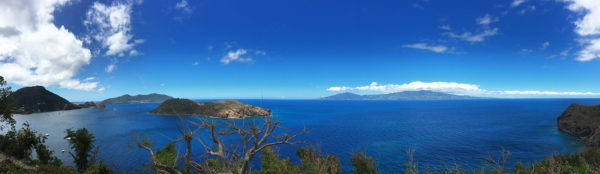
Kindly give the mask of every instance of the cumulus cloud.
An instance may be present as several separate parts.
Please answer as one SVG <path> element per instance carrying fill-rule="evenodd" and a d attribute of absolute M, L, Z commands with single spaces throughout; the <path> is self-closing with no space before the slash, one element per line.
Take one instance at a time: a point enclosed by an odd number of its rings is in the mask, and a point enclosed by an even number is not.
<path fill-rule="evenodd" d="M 251 58 L 246 58 L 240 57 L 246 54 L 248 52 L 244 49 L 238 49 L 235 51 L 228 51 L 226 55 L 221 58 L 221 62 L 224 64 L 228 64 L 232 62 L 251 62 L 254 60 Z"/>
<path fill-rule="evenodd" d="M 98 2 L 95 2 L 87 13 L 86 18 L 83 23 L 86 26 L 90 33 L 90 37 L 101 44 L 102 48 L 106 50 L 105 55 L 112 55 L 123 56 L 128 55 L 132 56 L 141 54 L 136 50 L 135 51 L 134 46 L 143 42 L 143 40 L 133 40 L 133 35 L 131 32 L 131 18 L 132 8 L 135 2 L 133 1 L 126 1 L 124 2 L 114 2 L 110 5 L 106 5 Z"/>
<path fill-rule="evenodd" d="M 408 48 L 418 49 L 422 50 L 426 50 L 438 53 L 442 53 L 448 50 L 448 47 L 441 45 L 433 46 L 435 45 L 429 45 L 425 43 L 416 43 L 414 44 L 408 44 L 402 45 L 403 47 Z"/>
<path fill-rule="evenodd" d="M 482 42 L 488 37 L 496 35 L 498 31 L 498 28 L 494 28 L 492 29 L 485 29 L 481 32 L 477 33 L 465 32 L 461 34 L 458 34 L 453 32 L 449 32 L 445 33 L 451 38 L 454 38 L 463 40 L 471 42 Z"/>
<path fill-rule="evenodd" d="M 581 41 L 583 41 L 584 48 L 578 52 L 578 56 L 575 60 L 582 61 L 589 61 L 595 59 L 600 58 L 600 1 L 596 0 L 565 0 L 569 3 L 568 9 L 585 15 L 574 22 L 576 27 L 575 32 L 582 37 Z"/>
<path fill-rule="evenodd" d="M 586 92 L 573 92 L 571 91 L 567 92 L 545 91 L 534 91 L 524 90 L 526 91 L 513 90 L 493 91 L 482 89 L 477 85 L 473 84 L 450 82 L 427 82 L 415 81 L 410 83 L 398 84 L 389 84 L 381 85 L 376 82 L 373 82 L 367 86 L 350 87 L 344 86 L 337 86 L 328 88 L 327 90 L 336 92 L 345 91 L 372 91 L 386 93 L 390 93 L 408 91 L 415 91 L 426 90 L 438 92 L 441 92 L 459 95 L 486 96 L 538 96 L 542 95 L 561 96 L 600 96 L 600 93 Z"/>
<path fill-rule="evenodd" d="M 92 56 L 90 50 L 84 47 L 82 40 L 78 39 L 74 34 L 62 26 L 58 27 L 53 24 L 53 14 L 56 9 L 61 7 L 68 3 L 68 0 L 2 0 L 0 3 L 0 75 L 4 76 L 7 81 L 18 85 L 27 86 L 38 85 L 47 86 L 56 85 L 62 88 L 91 91 L 97 88 L 98 83 L 88 80 L 84 82 L 74 78 L 82 66 L 89 64 Z"/>

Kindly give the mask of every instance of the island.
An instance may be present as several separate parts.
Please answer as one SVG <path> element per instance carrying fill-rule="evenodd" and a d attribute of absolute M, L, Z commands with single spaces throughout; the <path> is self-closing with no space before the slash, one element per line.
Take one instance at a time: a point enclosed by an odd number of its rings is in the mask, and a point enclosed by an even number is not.
<path fill-rule="evenodd" d="M 173 98 L 173 97 L 167 95 L 161 94 L 151 93 L 153 94 L 142 95 L 138 95 L 132 96 L 127 94 L 118 97 L 112 98 L 107 99 L 99 103 L 106 104 L 120 104 L 141 103 L 160 103 Z"/>
<path fill-rule="evenodd" d="M 600 147 L 600 105 L 594 106 L 587 106 L 576 104 L 572 104 L 557 118 L 557 125 L 559 130 L 576 137 L 580 140 L 591 146 Z"/>
<path fill-rule="evenodd" d="M 46 112 L 64 110 L 80 109 L 81 106 L 72 103 L 60 96 L 47 90 L 42 86 L 33 86 L 31 87 L 25 87 L 18 90 L 13 93 L 9 96 L 9 102 L 14 106 L 13 113 L 20 114 L 29 114 L 41 112 Z"/>
<path fill-rule="evenodd" d="M 207 102 L 199 102 L 187 99 L 170 99 L 163 102 L 163 103 L 149 113 L 164 115 L 172 115 L 177 116 L 186 115 L 199 116 L 221 118 L 242 118 L 250 116 L 271 116 L 271 110 L 244 104 L 236 100 L 231 99 L 227 100 L 223 100 Z"/>
<path fill-rule="evenodd" d="M 478 99 L 482 99 L 482 98 L 463 95 L 456 95 L 447 93 L 430 91 L 431 90 L 421 90 L 419 91 L 408 91 L 385 94 L 364 95 L 360 95 L 348 92 L 325 97 L 319 99 L 323 100 L 459 100 Z"/>

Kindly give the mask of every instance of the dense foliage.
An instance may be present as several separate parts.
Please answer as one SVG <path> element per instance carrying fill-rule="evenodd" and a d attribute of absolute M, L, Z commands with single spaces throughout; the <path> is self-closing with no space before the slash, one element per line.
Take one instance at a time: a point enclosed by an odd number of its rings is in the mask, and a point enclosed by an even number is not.
<path fill-rule="evenodd" d="M 82 171 L 86 169 L 95 162 L 94 152 L 92 152 L 94 148 L 93 142 L 95 141 L 95 137 L 85 128 L 80 129 L 76 130 L 66 129 L 67 134 L 64 139 L 68 139 L 71 147 L 75 152 L 75 154 L 71 153 L 78 170 Z"/>

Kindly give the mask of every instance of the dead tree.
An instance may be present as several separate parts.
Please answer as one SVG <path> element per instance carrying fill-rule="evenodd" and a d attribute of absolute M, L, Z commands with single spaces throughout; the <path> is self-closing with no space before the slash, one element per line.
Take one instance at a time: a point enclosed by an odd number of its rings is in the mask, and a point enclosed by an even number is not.
<path fill-rule="evenodd" d="M 274 131 L 279 127 L 280 122 L 269 119 L 262 119 L 262 124 L 257 124 L 253 122 L 243 123 L 241 125 L 231 124 L 223 128 L 218 128 L 216 123 L 208 120 L 204 120 L 200 122 L 187 121 L 196 127 L 193 131 L 183 124 L 183 135 L 178 139 L 173 142 L 183 142 L 185 145 L 185 152 L 181 158 L 185 165 L 200 173 L 215 173 L 219 171 L 212 171 L 203 167 L 199 162 L 190 159 L 192 147 L 191 143 L 194 139 L 199 142 L 207 155 L 212 156 L 222 161 L 227 171 L 224 172 L 243 174 L 246 173 L 249 163 L 257 153 L 267 147 L 282 144 L 294 144 L 305 143 L 298 141 L 293 141 L 297 136 L 309 133 L 304 129 L 298 133 L 292 135 L 285 133 L 282 135 L 273 135 Z M 145 149 L 150 153 L 153 165 L 162 172 L 167 171 L 175 171 L 175 173 L 181 173 L 174 167 L 177 165 L 170 165 L 162 164 L 155 158 L 151 147 L 147 145 L 141 144 L 138 140 L 138 147 Z M 237 135 L 241 137 L 243 147 L 240 149 L 238 148 L 228 149 L 222 138 L 222 136 Z M 209 141 L 212 145 L 205 143 L 201 138 L 194 136 L 198 131 L 206 128 L 209 134 Z"/>

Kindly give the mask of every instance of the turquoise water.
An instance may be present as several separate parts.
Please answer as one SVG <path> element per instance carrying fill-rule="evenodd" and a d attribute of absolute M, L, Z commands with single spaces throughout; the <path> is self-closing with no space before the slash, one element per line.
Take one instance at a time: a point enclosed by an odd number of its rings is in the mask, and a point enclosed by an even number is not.
<path fill-rule="evenodd" d="M 527 163 L 538 161 L 551 154 L 577 151 L 583 146 L 573 138 L 558 131 L 556 127 L 556 118 L 570 103 L 576 103 L 589 105 L 600 104 L 600 99 L 496 99 L 487 100 L 431 101 L 333 101 L 311 100 L 239 100 L 245 103 L 273 109 L 275 117 L 288 132 L 295 133 L 306 127 L 311 133 L 299 138 L 317 146 L 326 152 L 338 155 L 346 172 L 350 170 L 349 152 L 361 150 L 377 158 L 380 170 L 386 173 L 400 171 L 402 164 L 406 162 L 406 148 L 415 147 L 415 160 L 422 166 L 437 167 L 456 163 L 476 167 L 481 166 L 483 159 L 488 155 L 498 155 L 503 148 L 512 152 L 509 162 L 521 161 Z M 148 112 L 159 105 L 158 103 L 137 104 L 107 105 L 106 109 L 85 109 L 14 116 L 19 123 L 29 122 L 34 129 L 50 135 L 47 143 L 67 165 L 72 165 L 72 160 L 68 153 L 61 153 L 62 149 L 69 150 L 67 141 L 63 139 L 67 128 L 87 128 L 95 135 L 100 152 L 99 157 L 120 172 L 133 171 L 137 173 L 150 172 L 143 166 L 149 156 L 144 150 L 129 147 L 131 134 L 137 131 L 142 131 L 152 135 L 157 144 L 163 146 L 171 140 L 166 137 L 176 138 L 179 133 L 179 118 L 149 114 Z M 294 151 L 298 146 L 283 145 L 278 147 L 283 156 L 297 162 Z M 201 146 L 197 144 L 192 157 L 199 158 L 202 154 Z M 226 138 L 227 143 L 234 144 L 239 142 L 237 137 Z M 199 139 L 206 139 L 205 134 L 199 134 Z M 184 117 L 193 120 L 198 117 Z"/>

